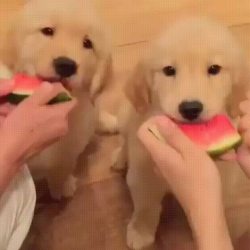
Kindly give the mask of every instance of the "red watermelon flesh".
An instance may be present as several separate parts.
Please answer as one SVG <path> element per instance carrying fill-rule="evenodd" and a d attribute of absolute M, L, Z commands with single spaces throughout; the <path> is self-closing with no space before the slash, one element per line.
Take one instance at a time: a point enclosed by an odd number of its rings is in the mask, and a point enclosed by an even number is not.
<path fill-rule="evenodd" d="M 230 120 L 226 115 L 217 115 L 210 120 L 206 122 L 202 123 L 176 123 L 186 136 L 190 138 L 194 142 L 199 145 L 205 150 L 212 156 L 217 156 L 222 154 L 233 148 L 237 147 L 241 142 L 241 137 L 237 130 L 233 125 Z M 158 139 L 162 140 L 162 136 L 159 136 L 159 132 L 153 132 L 151 128 L 150 130 L 154 133 Z"/>
<path fill-rule="evenodd" d="M 15 82 L 15 87 L 13 91 L 13 93 L 24 94 L 31 95 L 35 90 L 41 86 L 42 82 L 39 78 L 28 76 L 27 76 L 23 74 L 18 74 L 13 77 L 14 84 Z"/>
<path fill-rule="evenodd" d="M 236 128 L 232 124 L 228 117 L 224 115 L 217 115 L 209 121 L 204 123 L 196 124 L 177 124 L 182 131 L 194 142 L 203 147 L 209 154 L 214 155 L 219 155 L 235 147 L 241 143 L 241 137 Z"/>
<path fill-rule="evenodd" d="M 19 103 L 34 93 L 34 91 L 40 87 L 43 81 L 36 77 L 28 76 L 24 74 L 18 74 L 14 76 L 12 80 L 14 81 L 14 88 L 12 92 L 7 96 L 7 100 L 11 103 L 13 104 L 17 104 Z M 70 101 L 72 98 L 68 93 L 64 92 L 58 94 L 54 99 L 49 102 L 49 104 L 52 104 L 61 102 Z"/>

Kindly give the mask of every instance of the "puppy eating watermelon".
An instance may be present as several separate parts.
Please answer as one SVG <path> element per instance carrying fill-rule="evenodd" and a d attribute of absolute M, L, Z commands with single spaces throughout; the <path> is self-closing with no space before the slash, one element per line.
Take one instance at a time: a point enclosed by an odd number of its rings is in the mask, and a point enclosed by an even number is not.
<path fill-rule="evenodd" d="M 241 143 L 241 137 L 236 128 L 232 124 L 228 117 L 224 115 L 218 115 L 208 121 L 203 123 L 195 123 L 191 124 L 185 123 L 176 123 L 178 127 L 182 130 L 184 134 L 188 137 L 195 143 L 199 145 L 206 150 L 206 151 L 210 156 L 215 157 L 219 156 L 236 147 Z M 156 128 L 149 128 L 149 130 L 155 137 L 161 141 L 164 141 L 164 139 Z"/>
<path fill-rule="evenodd" d="M 40 87 L 42 83 L 42 80 L 38 79 L 39 78 L 29 76 L 22 74 L 16 74 L 12 79 L 14 82 L 14 88 L 12 92 L 6 97 L 8 102 L 12 104 L 18 104 L 25 99 L 34 93 L 34 91 Z M 60 93 L 54 98 L 48 103 L 50 104 L 54 104 L 68 101 L 72 100 L 72 98 L 69 93 L 65 92 Z"/>

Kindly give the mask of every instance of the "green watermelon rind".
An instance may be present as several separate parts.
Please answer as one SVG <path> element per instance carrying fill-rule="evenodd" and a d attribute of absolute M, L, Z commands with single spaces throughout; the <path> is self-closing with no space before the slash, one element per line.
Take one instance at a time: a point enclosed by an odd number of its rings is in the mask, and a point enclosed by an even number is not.
<path fill-rule="evenodd" d="M 211 157 L 215 158 L 218 157 L 227 152 L 231 150 L 231 149 L 235 149 L 241 145 L 242 143 L 242 139 L 240 135 L 238 134 L 236 135 L 234 135 L 230 138 L 225 138 L 222 142 L 215 144 L 208 149 L 207 148 L 207 152 Z"/>
<path fill-rule="evenodd" d="M 236 134 L 234 134 L 229 137 L 224 138 L 223 140 L 210 146 L 206 151 L 212 158 L 216 158 L 224 154 L 232 149 L 235 149 L 242 144 L 242 139 L 240 135 L 236 131 Z M 165 142 L 165 141 L 161 135 L 156 127 L 151 126 L 148 130 L 151 133 L 159 140 L 163 142 Z"/>
<path fill-rule="evenodd" d="M 31 95 L 32 94 L 24 93 L 10 93 L 7 97 L 7 99 L 9 103 L 17 105 L 18 104 Z M 72 100 L 71 96 L 64 92 L 60 93 L 47 104 L 51 104 L 49 105 L 55 104 L 70 101 Z"/>
<path fill-rule="evenodd" d="M 19 95 L 21 94 L 16 94 L 12 93 L 7 96 L 7 101 L 12 104 L 16 104 L 14 105 L 18 104 L 28 97 L 29 97 L 29 95 L 23 94 Z"/>
<path fill-rule="evenodd" d="M 50 104 L 51 105 L 59 103 L 67 102 L 72 100 L 72 99 L 67 93 L 63 92 L 61 93 L 60 93 L 47 104 Z"/>

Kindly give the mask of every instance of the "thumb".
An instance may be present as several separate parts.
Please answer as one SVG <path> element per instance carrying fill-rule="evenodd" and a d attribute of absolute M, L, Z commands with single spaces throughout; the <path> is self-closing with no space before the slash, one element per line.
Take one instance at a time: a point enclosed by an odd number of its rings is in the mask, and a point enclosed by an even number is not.
<path fill-rule="evenodd" d="M 4 96 L 8 94 L 13 90 L 14 86 L 14 81 L 10 80 L 2 79 L 0 81 L 0 96 Z"/>
<path fill-rule="evenodd" d="M 35 91 L 33 95 L 32 95 L 23 102 L 24 103 L 29 104 L 31 103 L 37 105 L 45 105 L 60 93 L 62 88 L 58 85 L 53 85 L 48 82 L 43 82 L 41 86 Z"/>
<path fill-rule="evenodd" d="M 152 158 L 157 164 L 159 166 L 165 165 L 170 166 L 175 166 L 177 162 L 181 160 L 181 157 L 176 150 L 159 138 L 159 133 L 156 132 L 156 128 L 155 124 L 154 119 L 149 119 L 149 120 L 143 123 L 140 127 L 137 133 L 137 135 L 139 139 L 150 154 Z"/>
<path fill-rule="evenodd" d="M 67 114 L 69 113 L 76 107 L 78 103 L 76 99 L 74 97 L 73 99 L 67 102 L 61 103 L 51 106 L 51 110 L 52 109 L 56 112 L 58 113 L 59 112 L 65 113 L 65 115 L 69 115 Z"/>
<path fill-rule="evenodd" d="M 157 118 L 156 119 L 156 123 L 160 133 L 164 138 L 167 144 L 168 144 L 172 147 L 183 156 L 184 156 L 193 152 L 199 148 L 181 131 L 175 123 L 168 118 L 166 117 L 159 117 Z"/>
<path fill-rule="evenodd" d="M 244 144 L 243 144 L 238 148 L 237 153 L 237 159 L 242 169 L 250 179 L 250 150 L 248 146 Z"/>
<path fill-rule="evenodd" d="M 234 149 L 233 149 L 229 151 L 219 157 L 220 160 L 227 161 L 232 161 L 236 160 L 236 153 Z"/>

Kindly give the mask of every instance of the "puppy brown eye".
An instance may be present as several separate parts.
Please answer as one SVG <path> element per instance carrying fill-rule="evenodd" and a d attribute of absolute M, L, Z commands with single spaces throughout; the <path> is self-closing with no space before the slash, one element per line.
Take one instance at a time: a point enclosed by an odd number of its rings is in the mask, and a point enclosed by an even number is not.
<path fill-rule="evenodd" d="M 53 36 L 55 31 L 53 30 L 55 29 L 48 27 L 43 28 L 41 30 L 42 34 L 44 34 L 46 36 Z"/>
<path fill-rule="evenodd" d="M 217 65 L 211 65 L 208 69 L 208 74 L 212 75 L 216 75 L 220 73 L 221 69 L 221 66 Z"/>
<path fill-rule="evenodd" d="M 84 48 L 88 49 L 92 49 L 93 48 L 93 44 L 91 40 L 87 38 L 85 38 L 83 42 L 83 44 Z"/>
<path fill-rule="evenodd" d="M 163 71 L 166 76 L 175 76 L 176 74 L 176 69 L 174 67 L 170 66 L 167 66 L 163 68 Z"/>

